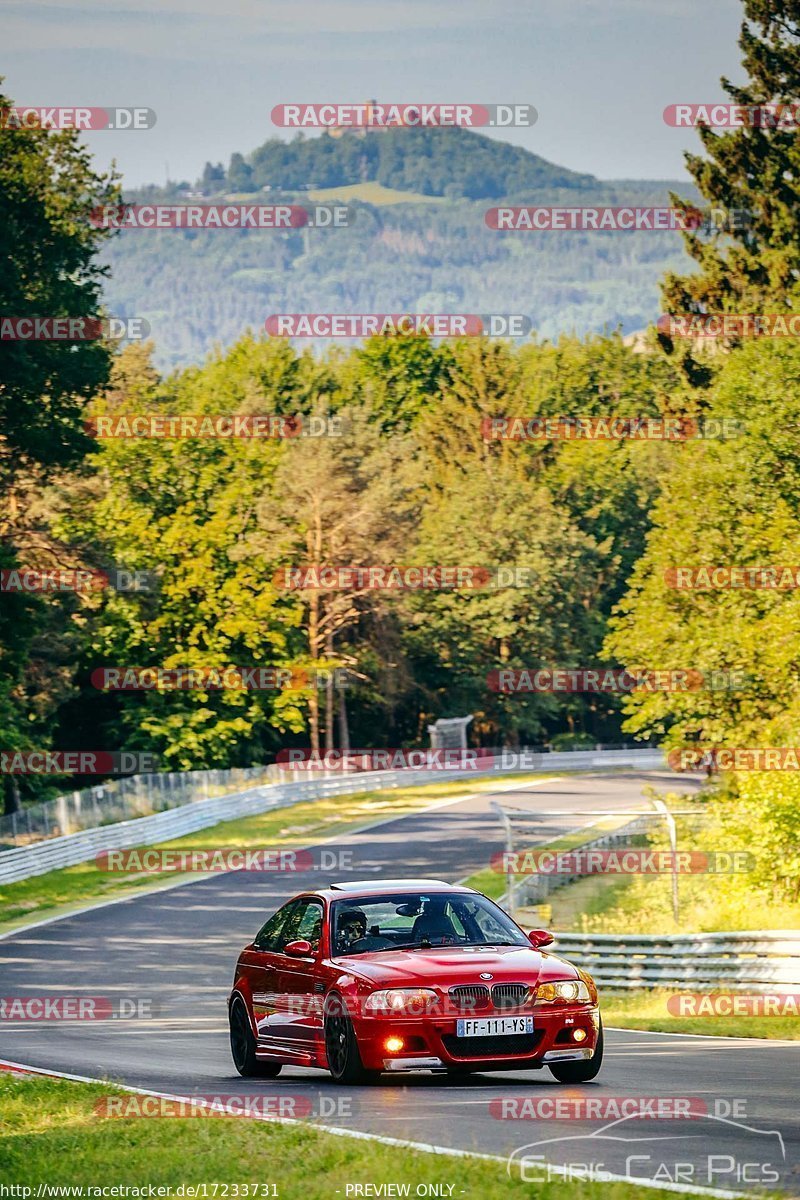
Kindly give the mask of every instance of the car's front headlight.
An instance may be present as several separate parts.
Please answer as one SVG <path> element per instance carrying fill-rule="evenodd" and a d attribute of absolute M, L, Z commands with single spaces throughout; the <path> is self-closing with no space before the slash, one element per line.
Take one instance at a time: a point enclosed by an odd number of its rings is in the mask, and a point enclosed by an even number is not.
<path fill-rule="evenodd" d="M 404 1016 L 423 1016 L 438 1004 L 438 995 L 434 990 L 426 988 L 396 988 L 372 992 L 367 998 L 364 1007 L 364 1012 L 375 1015 Z"/>
<path fill-rule="evenodd" d="M 541 984 L 537 989 L 534 1004 L 545 1004 L 559 1002 L 571 1002 L 576 1003 L 589 1002 L 591 998 L 587 985 L 581 980 L 561 980 Z"/>

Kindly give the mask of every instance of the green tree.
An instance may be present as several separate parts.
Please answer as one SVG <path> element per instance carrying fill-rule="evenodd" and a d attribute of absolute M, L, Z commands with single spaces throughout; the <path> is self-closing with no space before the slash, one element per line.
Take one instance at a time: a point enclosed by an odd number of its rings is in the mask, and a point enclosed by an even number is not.
<path fill-rule="evenodd" d="M 794 744 L 800 732 L 800 678 L 796 649 L 800 617 L 800 591 L 789 589 L 737 587 L 719 591 L 677 586 L 676 568 L 792 566 L 800 561 L 800 463 L 796 451 L 800 428 L 796 396 L 800 380 L 800 352 L 794 342 L 759 342 L 741 347 L 728 357 L 709 394 L 709 417 L 739 420 L 743 436 L 690 442 L 677 448 L 673 469 L 663 477 L 644 554 L 635 567 L 606 642 L 606 652 L 629 667 L 738 672 L 742 678 L 731 688 L 634 693 L 625 699 L 626 729 L 665 740 L 668 746 L 761 746 Z"/>
<path fill-rule="evenodd" d="M 743 211 L 746 219 L 729 234 L 720 232 L 708 239 L 693 231 L 684 235 L 686 249 L 699 268 L 690 274 L 667 273 L 663 286 L 664 305 L 669 313 L 760 312 L 779 310 L 792 303 L 800 274 L 800 145 L 795 128 L 771 124 L 766 120 L 717 134 L 705 125 L 698 128 L 705 155 L 687 154 L 685 163 L 702 197 L 712 205 Z M 733 102 L 748 108 L 764 105 L 796 105 L 800 82 L 800 3 L 796 0 L 744 0 L 744 16 L 739 41 L 748 81 L 740 87 L 723 78 L 722 86 Z M 683 207 L 692 205 L 673 195 L 673 202 Z"/>
<path fill-rule="evenodd" d="M 4 122 L 0 134 L 0 256 L 5 264 L 0 280 L 0 312 L 5 317 L 61 317 L 99 319 L 101 288 L 106 271 L 96 261 L 97 249 L 107 234 L 93 226 L 89 218 L 94 208 L 119 199 L 114 176 L 95 173 L 75 131 L 53 132 Z M 111 357 L 110 345 L 98 340 L 72 341 L 4 340 L 0 369 L 0 549 L 4 568 L 77 565 L 51 535 L 49 496 L 43 486 L 79 463 L 91 447 L 81 421 L 86 400 L 107 380 Z M 4 748 L 49 745 L 57 706 L 64 694 L 65 657 L 72 633 L 74 601 L 63 597 L 41 598 L 0 595 L 0 726 Z M 12 811 L 19 803 L 19 788 L 6 778 L 5 808 Z M 7 110 L 12 101 L 0 94 L 0 110 Z"/>

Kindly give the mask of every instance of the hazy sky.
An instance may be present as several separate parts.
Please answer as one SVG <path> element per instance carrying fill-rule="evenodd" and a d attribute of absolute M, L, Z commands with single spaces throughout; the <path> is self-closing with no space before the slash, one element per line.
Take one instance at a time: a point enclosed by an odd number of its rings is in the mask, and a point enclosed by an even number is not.
<path fill-rule="evenodd" d="M 0 1 L 5 89 L 17 102 L 32 105 L 135 105 L 153 108 L 159 116 L 154 130 L 86 134 L 100 166 L 115 158 L 129 185 L 166 179 L 197 178 L 207 159 L 226 161 L 234 149 L 245 153 L 279 133 L 270 122 L 271 107 L 280 102 L 346 101 L 532 103 L 540 113 L 536 127 L 502 135 L 562 165 L 606 178 L 677 178 L 683 174 L 682 150 L 699 145 L 695 134 L 665 126 L 661 114 L 667 103 L 722 100 L 719 75 L 741 78 L 736 40 L 742 12 L 740 0 L 45 0 Z"/>

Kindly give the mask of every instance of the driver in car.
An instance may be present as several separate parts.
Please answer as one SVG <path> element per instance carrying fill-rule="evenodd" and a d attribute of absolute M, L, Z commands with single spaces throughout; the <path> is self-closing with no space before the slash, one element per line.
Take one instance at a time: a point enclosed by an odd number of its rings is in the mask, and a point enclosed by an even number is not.
<path fill-rule="evenodd" d="M 337 952 L 343 954 L 355 943 L 365 938 L 367 933 L 367 920 L 363 910 L 353 909 L 342 913 L 338 923 L 337 938 Z"/>

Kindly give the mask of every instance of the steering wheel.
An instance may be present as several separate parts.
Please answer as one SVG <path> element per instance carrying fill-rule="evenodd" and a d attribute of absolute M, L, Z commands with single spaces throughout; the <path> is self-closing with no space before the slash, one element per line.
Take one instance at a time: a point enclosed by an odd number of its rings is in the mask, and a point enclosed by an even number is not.
<path fill-rule="evenodd" d="M 391 948 L 396 944 L 390 939 L 382 936 L 372 935 L 367 935 L 357 939 L 350 945 L 349 950 L 354 951 L 358 953 L 387 948 Z"/>

